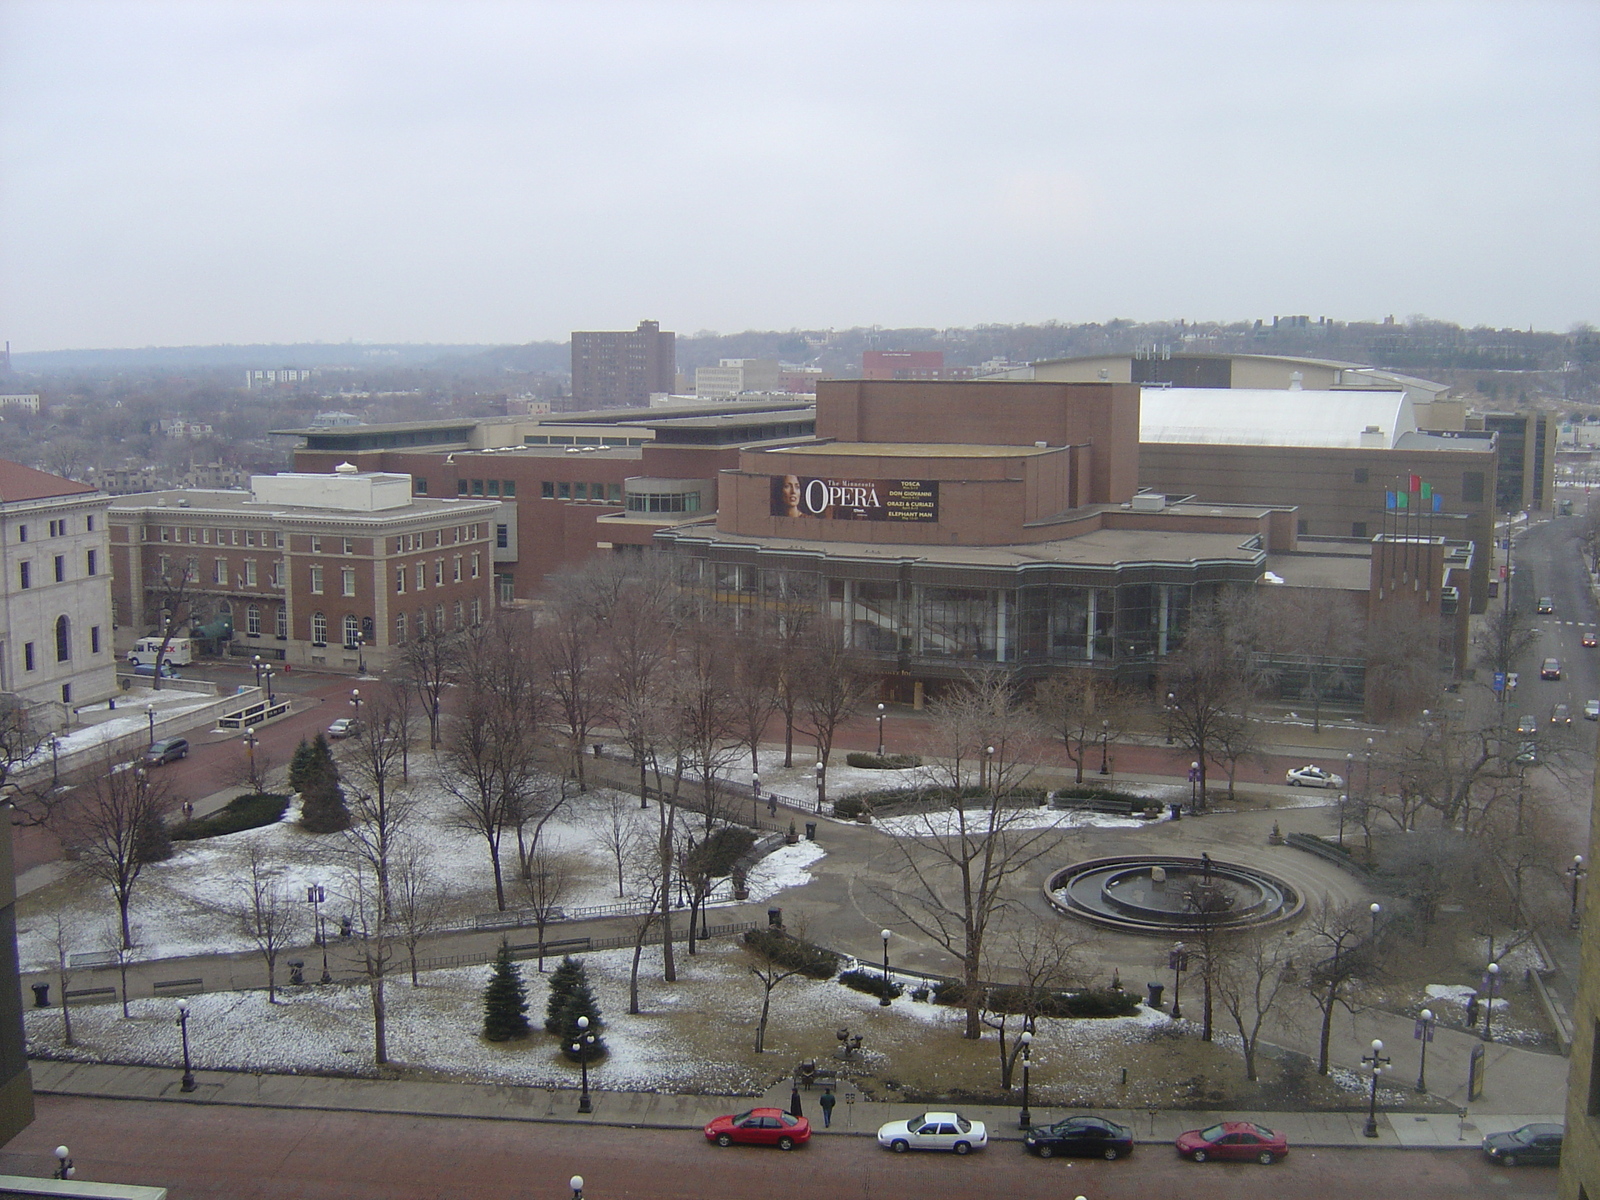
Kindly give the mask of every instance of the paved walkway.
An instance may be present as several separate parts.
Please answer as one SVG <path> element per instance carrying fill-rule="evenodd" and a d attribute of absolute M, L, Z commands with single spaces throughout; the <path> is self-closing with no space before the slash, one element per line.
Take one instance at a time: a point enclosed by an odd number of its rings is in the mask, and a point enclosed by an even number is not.
<path fill-rule="evenodd" d="M 578 1090 L 198 1071 L 196 1091 L 183 1094 L 176 1070 L 126 1066 L 37 1062 L 32 1065 L 36 1093 L 115 1099 L 339 1111 L 646 1128 L 697 1129 L 716 1116 L 752 1103 L 695 1095 L 592 1091 L 593 1113 L 578 1113 Z M 1476 1148 L 1484 1135 L 1535 1121 L 1563 1121 L 1561 1116 L 1534 1112 L 1486 1116 L 1379 1114 L 1379 1137 L 1363 1137 L 1363 1113 L 1256 1113 L 1250 1118 L 1287 1134 L 1292 1147 L 1345 1147 Z M 1101 1114 L 1132 1126 L 1140 1143 L 1171 1143 L 1181 1132 L 1238 1114 L 1183 1110 L 1106 1110 Z M 870 1136 L 882 1123 L 915 1115 L 927 1107 L 856 1100 L 850 1088 L 841 1089 L 832 1127 L 818 1135 Z M 1016 1107 L 962 1106 L 963 1115 L 986 1122 L 992 1140 L 1020 1140 Z M 788 1108 L 790 1097 L 787 1083 L 772 1088 L 760 1102 Z M 820 1127 L 817 1089 L 808 1089 L 802 1099 L 804 1110 Z M 1068 1110 L 1034 1109 L 1033 1122 L 1045 1123 L 1065 1116 Z"/>

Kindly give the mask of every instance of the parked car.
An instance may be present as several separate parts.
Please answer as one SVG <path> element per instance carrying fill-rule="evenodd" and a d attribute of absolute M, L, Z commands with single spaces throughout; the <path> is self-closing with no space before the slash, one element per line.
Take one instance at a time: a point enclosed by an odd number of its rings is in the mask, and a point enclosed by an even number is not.
<path fill-rule="evenodd" d="M 1600 640 L 1600 635 L 1597 635 L 1597 631 L 1593 629 L 1586 629 L 1583 633 L 1581 638 L 1582 646 L 1586 648 L 1594 648 Z"/>
<path fill-rule="evenodd" d="M 954 1112 L 927 1112 L 908 1120 L 891 1122 L 879 1127 L 877 1139 L 880 1146 L 901 1153 L 911 1150 L 946 1150 L 961 1155 L 986 1147 L 988 1131 L 982 1122 L 970 1121 Z"/>
<path fill-rule="evenodd" d="M 1176 1139 L 1176 1146 L 1179 1154 L 1199 1163 L 1212 1159 L 1238 1161 L 1255 1161 L 1268 1165 L 1288 1155 L 1286 1136 L 1251 1122 L 1222 1122 L 1204 1129 L 1185 1132 Z"/>
<path fill-rule="evenodd" d="M 1289 769 L 1286 773 L 1286 785 L 1291 786 L 1304 786 L 1328 788 L 1341 788 L 1344 784 L 1343 777 L 1310 764 L 1305 766 Z"/>
<path fill-rule="evenodd" d="M 1554 726 L 1570 725 L 1572 721 L 1569 705 L 1563 703 L 1559 703 L 1553 706 L 1550 718 L 1550 724 Z"/>
<path fill-rule="evenodd" d="M 1536 609 L 1538 614 L 1550 614 L 1554 612 L 1554 603 L 1553 598 L 1547 596 L 1543 596 L 1538 599 Z"/>
<path fill-rule="evenodd" d="M 338 740 L 356 735 L 360 730 L 359 722 L 353 718 L 339 718 L 330 724 L 326 732 L 328 738 Z"/>
<path fill-rule="evenodd" d="M 1482 1148 L 1490 1159 L 1509 1167 L 1520 1165 L 1559 1165 L 1564 1135 L 1564 1125 L 1552 1123 L 1532 1123 L 1511 1131 L 1490 1134 L 1483 1139 Z"/>
<path fill-rule="evenodd" d="M 1052 1125 L 1034 1126 L 1027 1131 L 1024 1140 L 1026 1148 L 1042 1158 L 1057 1156 L 1087 1156 L 1113 1160 L 1131 1153 L 1134 1145 L 1133 1129 L 1097 1116 L 1083 1115 L 1067 1118 Z"/>
<path fill-rule="evenodd" d="M 1555 658 L 1548 658 L 1543 661 L 1540 673 L 1541 680 L 1559 680 L 1563 677 L 1559 660 Z"/>
<path fill-rule="evenodd" d="M 1600 720 L 1600 699 L 1590 699 L 1585 702 L 1583 714 L 1585 719 L 1590 720 Z"/>
<path fill-rule="evenodd" d="M 735 1143 L 774 1146 L 786 1151 L 810 1141 L 811 1129 L 807 1118 L 794 1116 L 778 1108 L 756 1108 L 742 1113 L 715 1118 L 704 1127 L 705 1138 L 724 1148 Z"/>
<path fill-rule="evenodd" d="M 132 666 L 132 673 L 137 676 L 152 677 L 156 676 L 156 667 L 154 663 L 142 663 Z M 160 678 L 181 678 L 180 673 L 174 664 L 164 659 L 161 664 Z"/>
<path fill-rule="evenodd" d="M 186 738 L 169 738 L 156 741 L 148 747 L 143 757 L 143 761 L 146 766 L 157 766 L 186 758 L 190 748 Z"/>

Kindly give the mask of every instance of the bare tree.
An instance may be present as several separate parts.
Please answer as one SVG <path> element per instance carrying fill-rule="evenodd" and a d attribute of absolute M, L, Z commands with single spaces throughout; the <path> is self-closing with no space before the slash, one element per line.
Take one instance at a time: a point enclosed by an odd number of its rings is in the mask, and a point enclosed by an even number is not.
<path fill-rule="evenodd" d="M 976 765 L 983 764 L 986 786 L 978 797 L 957 798 L 948 806 L 923 811 L 915 817 L 916 835 L 896 839 L 895 845 L 903 860 L 896 885 L 878 892 L 902 917 L 961 962 L 967 1014 L 964 1037 L 975 1040 L 981 1036 L 981 967 L 986 936 L 996 916 L 1008 908 L 1007 883 L 1057 844 L 1055 830 L 1028 828 L 1029 809 L 1013 806 L 1007 796 L 1031 772 L 1037 735 L 1030 716 L 1016 702 L 1012 681 L 1002 673 L 968 679 L 930 709 L 941 763 L 958 790 Z"/>
<path fill-rule="evenodd" d="M 159 691 L 163 683 L 162 671 L 170 644 L 178 629 L 192 618 L 193 612 L 193 592 L 199 581 L 198 559 L 192 556 L 170 562 L 166 554 L 157 557 L 158 568 L 154 581 L 146 587 L 147 601 L 153 608 L 159 621 L 161 641 L 156 654 L 150 687 Z"/>
<path fill-rule="evenodd" d="M 239 918 L 245 934 L 255 945 L 263 958 L 267 973 L 269 1004 L 276 1003 L 276 966 L 279 955 L 291 942 L 298 930 L 300 915 L 298 903 L 279 886 L 280 868 L 271 867 L 269 858 L 259 843 L 252 842 L 247 847 L 246 876 L 242 882 L 240 902 L 233 907 L 234 915 Z"/>
<path fill-rule="evenodd" d="M 598 801 L 587 815 L 585 823 L 595 842 L 605 850 L 616 868 L 617 894 L 619 900 L 625 896 L 626 869 L 628 861 L 640 840 L 641 831 L 631 818 L 631 803 L 620 793 L 608 789 L 598 794 Z"/>
<path fill-rule="evenodd" d="M 981 1018 L 984 1024 L 996 1030 L 1001 1089 L 1008 1090 L 1012 1087 L 1015 1065 L 1025 1045 L 1021 1038 L 1008 1039 L 1009 1018 L 1020 1017 L 1023 1032 L 1033 1032 L 1039 1017 L 1046 1012 L 1054 995 L 1084 977 L 1083 951 L 1093 936 L 1082 936 L 1073 928 L 1054 922 L 1044 925 L 1032 924 L 1008 931 L 1006 965 L 1018 979 L 1017 985 L 984 989 Z"/>
<path fill-rule="evenodd" d="M 1232 1019 L 1240 1037 L 1247 1079 L 1253 1083 L 1257 1080 L 1256 1057 L 1263 1025 L 1294 977 L 1282 939 L 1264 931 L 1250 931 L 1224 939 L 1214 980 L 1215 992 L 1223 1008 Z"/>
<path fill-rule="evenodd" d="M 1182 646 L 1168 658 L 1162 684 L 1171 697 L 1170 718 L 1175 736 L 1198 764 L 1199 780 L 1197 807 L 1204 808 L 1209 764 L 1222 761 L 1224 734 L 1247 706 L 1255 681 L 1251 665 L 1252 630 L 1249 615 L 1242 606 L 1220 600 L 1195 608 Z"/>
<path fill-rule="evenodd" d="M 1090 669 L 1079 669 L 1050 677 L 1035 688 L 1035 707 L 1042 721 L 1062 744 L 1069 761 L 1075 766 L 1076 783 L 1083 784 L 1086 762 L 1097 746 L 1106 745 L 1124 734 L 1137 707 L 1135 691 L 1104 672 Z"/>
<path fill-rule="evenodd" d="M 662 731 L 662 694 L 668 681 L 682 609 L 675 583 L 666 564 L 648 559 L 621 584 L 617 601 L 604 615 L 604 658 L 601 678 L 606 706 L 617 722 L 637 768 L 640 808 L 648 807 L 648 774 Z"/>
<path fill-rule="evenodd" d="M 106 952 L 112 955 L 119 970 L 121 1005 L 124 1019 L 130 1018 L 128 987 L 128 968 L 136 960 L 137 952 L 135 948 L 122 946 L 120 928 L 115 920 L 108 920 L 102 928 L 101 939 Z M 133 932 L 136 939 L 140 933 L 139 928 L 135 925 Z"/>
<path fill-rule="evenodd" d="M 551 702 L 550 720 L 567 744 L 567 770 L 576 778 L 580 790 L 588 790 L 584 753 L 590 731 L 605 716 L 606 680 L 603 665 L 604 643 L 595 615 L 594 574 L 579 571 L 554 577 L 547 588 L 547 608 L 533 638 L 533 653 Z"/>
<path fill-rule="evenodd" d="M 1376 948 L 1373 944 L 1371 915 L 1366 906 L 1354 903 L 1340 904 L 1326 896 L 1302 928 L 1303 937 L 1298 943 L 1313 959 L 1301 969 L 1300 978 L 1320 1013 L 1317 1074 L 1326 1075 L 1329 1067 L 1329 1053 L 1333 1015 L 1339 1006 L 1354 1011 L 1350 991 L 1356 982 L 1374 977 L 1376 970 Z"/>
<path fill-rule="evenodd" d="M 64 1045 L 68 1047 L 75 1045 L 68 994 L 73 975 L 71 968 L 72 946 L 76 943 L 77 929 L 62 911 L 58 910 L 52 915 L 51 944 L 56 956 L 56 974 L 59 993 L 59 1001 L 64 1027 Z"/>
<path fill-rule="evenodd" d="M 754 1046 L 755 1054 L 765 1053 L 765 1041 L 769 1024 L 771 1004 L 773 991 L 785 980 L 804 973 L 803 967 L 785 964 L 773 956 L 773 944 L 767 941 L 745 942 L 746 951 L 753 960 L 747 967 L 751 975 L 756 978 L 762 988 L 762 1006 L 757 1025 Z M 797 926 L 803 930 L 805 925 L 801 921 Z"/>
<path fill-rule="evenodd" d="M 537 959 L 539 972 L 543 974 L 545 954 L 544 947 L 546 930 L 550 924 L 563 918 L 563 902 L 571 889 L 572 876 L 571 865 L 565 856 L 543 845 L 534 850 L 528 864 L 525 886 L 538 943 Z"/>
<path fill-rule="evenodd" d="M 460 804 L 455 818 L 460 827 L 483 838 L 491 860 L 498 910 L 507 908 L 501 845 L 507 833 L 515 831 L 527 808 L 526 797 L 535 789 L 540 770 L 533 732 L 524 722 L 522 711 L 492 694 L 473 692 L 467 696 L 462 711 L 447 722 L 441 765 L 440 785 Z"/>
<path fill-rule="evenodd" d="M 670 876 L 664 873 L 662 856 L 657 845 L 641 842 L 629 858 L 629 873 L 633 891 L 641 906 L 633 921 L 634 939 L 629 981 L 629 1014 L 640 1015 L 639 978 L 643 949 L 651 931 L 665 913 L 669 900 L 667 889 L 670 884 Z M 664 953 L 670 946 L 670 929 L 666 929 L 668 940 Z"/>
<path fill-rule="evenodd" d="M 403 685 L 410 688 L 419 701 L 429 726 L 430 748 L 437 748 L 440 738 L 443 694 L 453 680 L 457 655 L 462 639 L 460 634 L 436 627 L 421 630 L 401 648 L 399 667 Z"/>
<path fill-rule="evenodd" d="M 352 857 L 347 893 L 355 899 L 357 925 L 355 947 L 361 972 L 366 977 L 373 1016 L 375 1062 L 380 1068 L 388 1063 L 386 980 L 393 952 L 393 929 L 390 918 L 391 903 L 372 868 L 370 860 L 362 853 Z"/>
<path fill-rule="evenodd" d="M 730 688 L 729 705 L 732 711 L 731 734 L 749 754 L 752 773 L 759 773 L 759 748 L 771 719 L 779 711 L 779 694 L 778 645 L 772 635 L 776 620 L 774 614 L 758 613 L 745 628 L 738 631 L 731 643 L 732 677 Z"/>
<path fill-rule="evenodd" d="M 802 659 L 799 665 L 803 714 L 815 743 L 819 762 L 826 764 L 830 758 L 837 729 L 860 710 L 875 686 L 874 677 L 867 672 L 862 657 L 846 645 L 843 628 L 837 621 L 817 619 L 808 624 Z"/>
<path fill-rule="evenodd" d="M 1260 649 L 1275 653 L 1291 675 L 1300 701 L 1311 705 L 1314 732 L 1320 732 L 1321 709 L 1325 696 L 1345 690 L 1351 681 L 1351 668 L 1360 656 L 1366 616 L 1346 593 L 1276 586 L 1261 591 Z"/>
<path fill-rule="evenodd" d="M 407 950 L 412 987 L 419 986 L 417 950 L 422 940 L 445 924 L 450 895 L 438 882 L 421 847 L 409 843 L 401 848 L 393 864 L 390 888 L 395 936 Z"/>
<path fill-rule="evenodd" d="M 107 761 L 106 770 L 80 802 L 58 811 L 57 825 L 69 854 L 77 859 L 85 873 L 109 886 L 118 908 L 123 947 L 133 946 L 129 910 L 134 890 L 148 860 L 151 832 L 162 826 L 174 804 L 165 784 L 151 778 L 144 768 Z"/>
<path fill-rule="evenodd" d="M 736 700 L 734 666 L 721 631 L 705 622 L 696 622 L 681 640 L 673 674 L 670 702 L 677 726 L 676 739 L 680 752 L 701 787 L 705 827 L 708 833 L 719 815 L 718 777 L 738 757 L 741 716 Z"/>
<path fill-rule="evenodd" d="M 405 791 L 399 773 L 407 734 L 386 694 L 377 694 L 369 702 L 356 735 L 347 741 L 354 751 L 346 761 L 350 793 L 347 801 L 352 823 L 343 833 L 346 851 L 370 866 L 377 888 L 379 922 L 387 920 L 391 863 L 406 824 L 415 810 L 416 800 Z"/>

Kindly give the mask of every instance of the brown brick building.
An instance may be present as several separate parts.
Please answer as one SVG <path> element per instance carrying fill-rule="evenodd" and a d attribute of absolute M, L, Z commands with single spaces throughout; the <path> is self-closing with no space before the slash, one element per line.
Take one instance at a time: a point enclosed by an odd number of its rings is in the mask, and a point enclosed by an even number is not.
<path fill-rule="evenodd" d="M 676 372 L 675 333 L 661 331 L 656 321 L 641 321 L 635 331 L 574 331 L 571 336 L 571 368 L 573 401 L 578 405 L 599 408 L 641 407 L 648 404 L 651 393 L 671 393 L 674 389 Z"/>
<path fill-rule="evenodd" d="M 382 668 L 393 650 L 422 628 L 461 628 L 484 619 L 492 603 L 492 551 L 498 505 L 487 501 L 415 498 L 409 476 L 362 472 L 349 467 L 332 474 L 255 476 L 251 492 L 180 490 L 121 497 L 110 508 L 112 576 L 119 651 L 158 629 L 168 581 L 184 578 L 195 626 L 231 619 L 233 633 L 228 652 L 296 665 L 355 670 Z"/>

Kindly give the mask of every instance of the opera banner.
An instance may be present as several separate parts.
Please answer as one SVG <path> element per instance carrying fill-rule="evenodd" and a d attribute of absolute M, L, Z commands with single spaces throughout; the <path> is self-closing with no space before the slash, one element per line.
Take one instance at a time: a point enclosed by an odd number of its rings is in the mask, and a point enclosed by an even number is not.
<path fill-rule="evenodd" d="M 833 479 L 785 475 L 771 477 L 771 515 L 778 516 L 848 520 L 934 522 L 938 521 L 938 482 L 917 480 L 865 480 Z"/>

